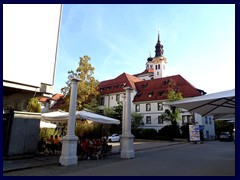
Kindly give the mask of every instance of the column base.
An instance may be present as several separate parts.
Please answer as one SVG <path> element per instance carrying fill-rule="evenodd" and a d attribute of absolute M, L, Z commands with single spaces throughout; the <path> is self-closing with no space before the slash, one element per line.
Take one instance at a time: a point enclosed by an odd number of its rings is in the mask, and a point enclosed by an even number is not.
<path fill-rule="evenodd" d="M 125 135 L 121 135 L 121 155 L 120 153 L 121 158 L 128 159 L 135 158 L 135 153 L 133 145 L 134 144 L 133 140 L 134 142 L 134 136 L 131 134 L 123 134 Z"/>
<path fill-rule="evenodd" d="M 63 137 L 63 141 L 61 155 L 59 161 L 60 164 L 64 166 L 75 165 L 76 165 L 78 161 L 77 152 L 77 145 L 78 137 L 74 135 L 68 135 Z"/>

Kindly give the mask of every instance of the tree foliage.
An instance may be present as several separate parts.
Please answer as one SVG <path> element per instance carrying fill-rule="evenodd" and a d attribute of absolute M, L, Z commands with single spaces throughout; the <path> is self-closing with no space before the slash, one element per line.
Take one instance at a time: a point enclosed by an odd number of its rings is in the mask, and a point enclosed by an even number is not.
<path fill-rule="evenodd" d="M 33 98 L 32 98 L 28 100 L 27 111 L 30 112 L 41 112 L 41 106 L 40 105 L 37 97 Z"/>
<path fill-rule="evenodd" d="M 176 138 L 180 136 L 180 132 L 179 127 L 178 125 L 169 125 L 165 126 L 159 130 L 159 134 L 160 136 L 164 136 L 170 138 L 172 140 L 174 138 Z"/>
<path fill-rule="evenodd" d="M 86 120 L 84 123 L 84 121 L 81 123 L 77 123 L 76 126 L 75 132 L 76 136 L 84 138 L 100 138 L 104 136 L 107 136 L 109 131 L 110 125 L 108 124 L 92 123 L 88 123 Z"/>
<path fill-rule="evenodd" d="M 93 110 L 94 108 L 95 110 L 98 105 L 98 100 L 97 100 L 99 93 L 97 89 L 99 83 L 93 76 L 94 72 L 94 68 L 90 63 L 91 58 L 85 55 L 86 56 L 80 57 L 79 63 L 79 67 L 75 70 L 77 71 L 70 70 L 72 71 L 68 71 L 69 77 L 72 76 L 78 77 L 81 80 L 78 82 L 77 99 L 77 104 L 76 109 L 78 110 L 82 110 L 83 108 L 87 108 Z M 65 99 L 64 97 L 65 102 L 61 109 L 68 111 L 69 109 L 70 98 L 71 90 L 71 82 L 72 81 L 68 80 L 65 87 L 61 89 L 61 92 L 65 95 Z"/>
<path fill-rule="evenodd" d="M 177 90 L 172 89 L 172 90 L 169 91 L 167 95 L 168 101 L 170 102 L 177 101 L 183 99 L 182 94 L 182 93 L 177 91 Z"/>
<path fill-rule="evenodd" d="M 143 116 L 141 114 L 134 112 L 131 114 L 132 118 L 132 124 L 131 122 L 132 127 L 131 125 L 133 131 L 139 127 L 143 125 L 144 125 L 144 123 L 142 119 L 143 119 Z"/>
<path fill-rule="evenodd" d="M 112 118 L 118 119 L 120 121 L 120 125 L 112 124 L 109 130 L 110 135 L 111 134 L 115 133 L 119 133 L 120 134 L 122 130 L 122 124 L 123 116 L 122 118 L 123 109 L 123 105 L 121 101 L 120 103 L 119 101 L 118 106 L 116 106 L 109 108 L 105 108 L 104 111 L 104 115 Z"/>
<path fill-rule="evenodd" d="M 178 120 L 180 119 L 180 110 L 174 106 L 170 106 L 170 109 L 166 109 L 165 112 L 160 115 L 160 118 L 164 121 L 171 121 L 172 126 L 173 125 L 176 125 Z M 167 95 L 166 95 L 168 99 L 166 100 L 170 102 L 181 100 L 183 98 L 181 93 L 176 85 L 176 83 L 172 80 L 171 79 L 168 85 L 167 91 Z"/>
<path fill-rule="evenodd" d="M 215 123 L 215 131 L 218 136 L 221 132 L 230 132 L 228 133 L 232 134 L 234 128 L 234 124 L 232 123 L 227 122 L 229 121 L 220 120 L 216 120 Z"/>

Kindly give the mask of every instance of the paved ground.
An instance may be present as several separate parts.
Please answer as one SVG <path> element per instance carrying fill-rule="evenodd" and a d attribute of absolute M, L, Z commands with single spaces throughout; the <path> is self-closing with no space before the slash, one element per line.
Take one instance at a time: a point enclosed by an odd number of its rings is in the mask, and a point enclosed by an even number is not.
<path fill-rule="evenodd" d="M 15 171 L 32 168 L 44 166 L 57 165 L 58 165 L 59 161 L 59 156 L 53 155 L 55 156 L 42 156 L 38 157 L 21 159 L 9 160 L 4 160 L 3 163 L 3 172 L 8 172 Z M 174 142 L 162 141 L 148 141 L 134 142 L 134 150 L 137 151 L 145 149 L 158 148 L 156 147 L 169 146 L 176 145 L 178 144 L 185 143 L 187 142 L 183 140 L 181 141 Z M 119 154 L 120 149 L 119 148 L 119 143 L 117 142 L 113 142 L 115 143 L 108 143 L 113 146 L 112 153 L 113 155 L 118 154 Z M 85 161 L 79 161 L 79 164 L 83 162 Z"/>
<path fill-rule="evenodd" d="M 214 141 L 212 142 L 205 142 L 202 144 L 191 144 L 187 142 L 136 142 L 134 146 L 136 158 L 127 160 L 121 159 L 118 152 L 119 150 L 119 143 L 113 143 L 113 152 L 116 154 L 101 160 L 85 160 L 79 161 L 77 165 L 66 167 L 58 165 L 58 157 L 44 157 L 50 159 L 38 160 L 28 159 L 28 168 L 22 169 L 23 170 L 17 169 L 23 160 L 15 160 L 11 162 L 4 162 L 4 176 L 33 176 L 37 175 L 42 176 L 115 176 L 193 176 L 235 176 L 235 143 Z M 33 165 L 32 161 L 40 161 L 42 165 L 38 165 L 39 167 Z M 12 169 L 10 168 L 10 164 L 12 164 Z M 17 165 L 16 161 L 20 163 Z M 20 166 L 23 167 L 24 163 Z M 15 171 L 13 168 L 15 165 Z"/>

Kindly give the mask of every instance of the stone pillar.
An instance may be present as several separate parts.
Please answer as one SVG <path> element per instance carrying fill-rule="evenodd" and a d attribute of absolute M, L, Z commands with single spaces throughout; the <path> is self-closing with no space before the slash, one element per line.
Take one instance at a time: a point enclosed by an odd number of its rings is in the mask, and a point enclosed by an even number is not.
<path fill-rule="evenodd" d="M 127 87 L 123 89 L 127 90 L 126 91 L 126 100 L 125 107 L 123 107 L 125 114 L 124 112 L 123 125 L 124 126 L 123 131 L 121 137 L 121 158 L 129 159 L 135 157 L 135 154 L 133 145 L 134 137 L 131 133 L 131 98 L 130 91 L 133 89 L 129 87 Z"/>
<path fill-rule="evenodd" d="M 79 80 L 79 79 L 75 77 L 71 77 L 69 78 L 71 81 L 71 93 L 69 111 L 68 124 L 67 128 L 67 132 L 66 136 L 63 137 L 62 151 L 61 154 L 59 161 L 60 164 L 66 166 L 73 165 L 77 164 L 78 160 L 77 153 L 77 144 L 78 138 L 79 137 L 75 136 L 75 129 L 76 115 L 76 111 L 77 91 L 77 87 Z"/>
<path fill-rule="evenodd" d="M 122 120 L 122 134 L 125 132 L 125 123 L 124 118 L 125 120 L 125 115 L 126 101 L 126 95 L 124 95 L 126 94 L 122 95 L 123 101 L 123 105 Z M 121 148 L 122 144 L 122 137 L 121 139 L 122 135 L 121 134 L 120 136 L 120 141 L 119 152 L 121 152 L 122 146 Z"/>

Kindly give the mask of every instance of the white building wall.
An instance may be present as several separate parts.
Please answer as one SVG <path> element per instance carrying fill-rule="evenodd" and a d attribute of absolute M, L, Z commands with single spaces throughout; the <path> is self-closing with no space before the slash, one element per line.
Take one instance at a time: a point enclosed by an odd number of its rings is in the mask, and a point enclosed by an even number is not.
<path fill-rule="evenodd" d="M 160 117 L 161 113 L 155 113 L 151 112 L 153 113 L 141 113 L 139 114 L 143 115 L 143 120 L 144 124 L 143 128 L 151 128 L 157 130 L 157 131 L 164 127 L 164 126 L 172 124 L 169 122 L 165 121 L 161 124 L 158 124 L 158 117 L 159 115 Z M 147 116 L 151 116 L 151 124 L 147 124 Z"/>
<path fill-rule="evenodd" d="M 159 116 L 166 111 L 165 110 L 169 108 L 168 106 L 163 106 L 163 108 L 162 110 L 158 110 L 158 103 L 163 103 L 160 101 L 157 101 L 153 102 L 147 102 L 135 103 L 133 104 L 134 108 L 134 112 L 136 112 L 136 105 L 140 105 L 140 111 L 136 113 L 143 115 L 143 120 L 144 124 L 143 128 L 152 128 L 157 130 L 157 131 L 161 129 L 163 127 L 172 123 L 164 121 L 162 124 L 158 124 L 158 116 Z M 151 118 L 151 124 L 147 124 L 147 116 L 150 116 Z M 150 104 L 151 108 L 151 110 L 149 111 L 146 110 L 146 104 Z"/>
<path fill-rule="evenodd" d="M 125 92 L 120 92 L 122 93 L 117 93 L 100 96 L 103 97 L 104 97 L 104 105 L 99 107 L 101 108 L 99 109 L 109 108 L 116 106 L 118 106 L 118 101 L 116 100 L 116 96 L 119 95 L 119 102 L 123 102 L 123 98 L 125 94 Z M 136 91 L 132 91 L 130 94 L 131 94 L 131 100 L 132 102 L 135 95 L 136 95 Z M 134 107 L 132 103 L 131 105 L 131 112 L 135 111 L 134 110 Z"/>
<path fill-rule="evenodd" d="M 145 80 L 150 80 L 154 77 L 153 76 L 149 74 L 145 74 L 145 75 L 136 76 L 140 79 Z"/>
<path fill-rule="evenodd" d="M 195 113 L 194 112 L 194 116 L 195 124 L 198 125 L 203 125 L 204 129 L 203 130 L 203 135 L 205 140 L 214 140 L 215 134 L 215 127 L 213 119 L 213 116 L 204 116 L 204 117 L 199 114 Z M 186 112 L 185 115 L 188 115 Z M 192 113 L 187 112 L 190 114 Z"/>
<path fill-rule="evenodd" d="M 144 124 L 141 128 L 152 128 L 158 131 L 165 126 L 171 124 L 171 122 L 166 122 L 165 120 L 162 124 L 158 124 L 158 116 L 159 116 L 166 111 L 165 110 L 170 108 L 169 106 L 165 105 L 163 105 L 163 109 L 162 110 L 158 110 L 158 103 L 164 103 L 161 101 L 156 101 L 150 102 L 145 101 L 147 102 L 136 103 L 132 103 L 131 106 L 131 112 L 136 112 L 136 106 L 136 105 L 140 105 L 140 111 L 137 112 L 143 116 L 143 120 Z M 181 113 L 180 114 L 180 118 L 177 122 L 180 127 L 183 125 L 182 121 L 182 117 L 183 115 L 187 115 L 189 116 L 193 115 L 194 120 L 196 125 L 203 125 L 204 127 L 203 133 L 204 135 L 204 139 L 207 140 L 212 140 L 215 136 L 215 130 L 213 118 L 213 117 L 208 115 L 207 120 L 199 114 L 195 113 L 188 112 L 187 110 L 181 109 L 180 108 Z M 116 95 L 118 94 L 110 94 L 104 96 L 104 107 L 102 107 L 102 109 L 105 107 L 113 107 L 118 105 L 117 101 L 116 100 Z M 151 117 L 151 124 L 147 124 L 146 119 L 147 115 Z M 123 102 L 123 97 L 125 93 L 124 92 L 120 93 L 119 92 L 120 97 L 120 101 Z M 134 95 L 135 97 L 136 93 L 134 90 L 131 94 L 131 101 L 133 101 Z M 150 112 L 146 110 L 146 104 L 150 104 L 151 108 Z"/>
<path fill-rule="evenodd" d="M 206 116 L 202 117 L 202 125 L 204 125 L 204 131 L 203 129 L 204 135 L 204 139 L 207 140 L 214 140 L 215 136 L 215 127 L 214 123 L 213 116 Z"/>

